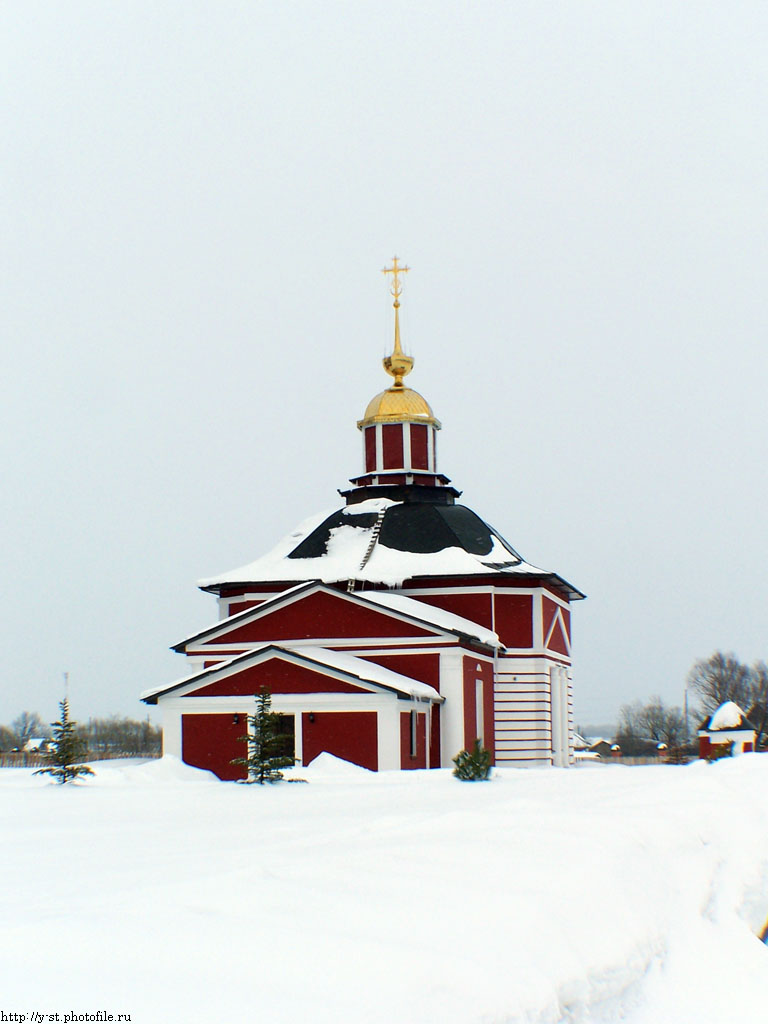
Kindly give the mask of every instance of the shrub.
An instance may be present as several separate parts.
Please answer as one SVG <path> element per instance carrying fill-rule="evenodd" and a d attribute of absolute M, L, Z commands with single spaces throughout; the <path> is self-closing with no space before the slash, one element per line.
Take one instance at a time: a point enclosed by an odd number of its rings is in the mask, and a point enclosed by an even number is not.
<path fill-rule="evenodd" d="M 490 751 L 481 746 L 480 740 L 476 738 L 473 751 L 462 750 L 453 760 L 455 767 L 452 774 L 463 781 L 484 781 L 488 779 L 492 768 Z"/>
<path fill-rule="evenodd" d="M 720 759 L 733 756 L 733 740 L 725 743 L 712 744 L 706 756 L 707 761 L 711 763 Z"/>

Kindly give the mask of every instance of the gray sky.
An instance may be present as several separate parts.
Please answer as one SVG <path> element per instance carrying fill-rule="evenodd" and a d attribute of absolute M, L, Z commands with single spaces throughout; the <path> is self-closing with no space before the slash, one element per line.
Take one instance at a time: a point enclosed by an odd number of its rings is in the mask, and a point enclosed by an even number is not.
<path fill-rule="evenodd" d="M 575 611 L 576 712 L 579 723 L 611 721 L 621 703 L 656 693 L 678 704 L 689 664 L 721 646 L 748 660 L 767 656 L 768 589 L 765 584 L 766 427 L 768 6 L 755 2 L 407 3 L 103 2 L 8 0 L 0 10 L 2 269 L 2 488 L 4 680 L 0 693 L 0 723 L 26 708 L 51 718 L 69 670 L 74 716 L 147 713 L 137 693 L 183 674 L 183 661 L 167 647 L 217 617 L 214 599 L 195 590 L 196 580 L 253 560 L 308 514 L 340 503 L 335 490 L 361 469 L 357 421 L 372 395 L 388 385 L 379 360 L 391 336 L 391 309 L 380 269 L 396 253 L 412 266 L 403 301 L 403 339 L 417 361 L 409 382 L 427 397 L 441 421 L 440 464 L 472 506 L 532 562 L 559 572 L 590 595 Z"/>

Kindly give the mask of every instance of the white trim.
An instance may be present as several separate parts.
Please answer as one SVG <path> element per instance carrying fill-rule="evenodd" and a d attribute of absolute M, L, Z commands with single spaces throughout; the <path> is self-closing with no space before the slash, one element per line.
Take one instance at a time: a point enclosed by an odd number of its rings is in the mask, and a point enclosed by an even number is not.
<path fill-rule="evenodd" d="M 165 704 L 161 707 L 162 719 L 162 755 L 172 755 L 182 760 L 182 743 L 180 714 L 176 713 L 171 705 Z"/>
<path fill-rule="evenodd" d="M 562 612 L 562 607 L 558 607 L 552 620 L 543 646 L 547 649 L 555 629 L 556 624 L 560 624 L 561 629 L 567 650 L 567 654 L 560 657 L 570 657 L 571 649 L 570 640 Z"/>
<path fill-rule="evenodd" d="M 385 638 L 378 637 L 364 638 L 314 638 L 292 639 L 279 637 L 274 639 L 258 641 L 246 641 L 230 644 L 213 644 L 209 647 L 199 646 L 189 647 L 185 653 L 192 657 L 202 657 L 213 651 L 228 652 L 230 657 L 233 652 L 244 652 L 257 646 L 270 643 L 299 648 L 305 646 L 329 648 L 339 648 L 358 647 L 368 644 L 381 644 L 385 642 Z M 439 647 L 461 644 L 457 636 L 428 639 L 426 643 L 433 643 Z M 405 636 L 401 638 L 392 638 L 393 643 L 402 643 L 412 646 L 418 643 L 420 638 Z"/>
<path fill-rule="evenodd" d="M 380 708 L 377 717 L 378 763 L 378 770 L 395 770 L 401 768 L 400 743 L 400 707 L 397 701 L 391 701 Z"/>

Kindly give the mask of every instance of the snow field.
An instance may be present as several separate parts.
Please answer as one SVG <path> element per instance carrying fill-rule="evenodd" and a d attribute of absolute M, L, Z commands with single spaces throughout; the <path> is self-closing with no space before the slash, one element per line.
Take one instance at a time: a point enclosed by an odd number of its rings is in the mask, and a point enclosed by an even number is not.
<path fill-rule="evenodd" d="M 96 776 L 76 786 L 58 787 L 22 768 L 0 771 L 0 825 L 2 836 L 0 1007 L 10 1010 L 129 1012 L 137 1022 L 378 1022 L 518 1024 L 695 1022 L 753 1019 L 768 981 L 768 949 L 755 936 L 768 916 L 768 757 L 757 755 L 683 767 L 588 766 L 575 770 L 499 770 L 489 784 L 461 784 L 446 771 L 370 773 L 325 755 L 297 773 L 311 784 L 261 787 L 226 784 L 169 758 L 149 763 L 94 763 Z"/>

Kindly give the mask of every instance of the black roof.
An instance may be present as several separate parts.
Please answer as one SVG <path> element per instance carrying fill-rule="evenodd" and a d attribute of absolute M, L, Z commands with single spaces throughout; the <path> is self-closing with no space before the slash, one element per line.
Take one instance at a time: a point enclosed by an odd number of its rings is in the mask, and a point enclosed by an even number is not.
<path fill-rule="evenodd" d="M 433 553 L 457 546 L 476 556 L 490 555 L 494 547 L 494 537 L 506 552 L 501 561 L 490 562 L 488 567 L 515 566 L 523 561 L 521 556 L 472 510 L 462 505 L 421 502 L 405 502 L 387 508 L 382 519 L 378 541 L 379 545 L 403 552 Z M 331 531 L 341 526 L 373 527 L 377 518 L 377 512 L 353 513 L 354 505 L 333 513 L 311 533 L 301 541 L 288 557 L 293 559 L 322 557 L 326 554 Z"/>

